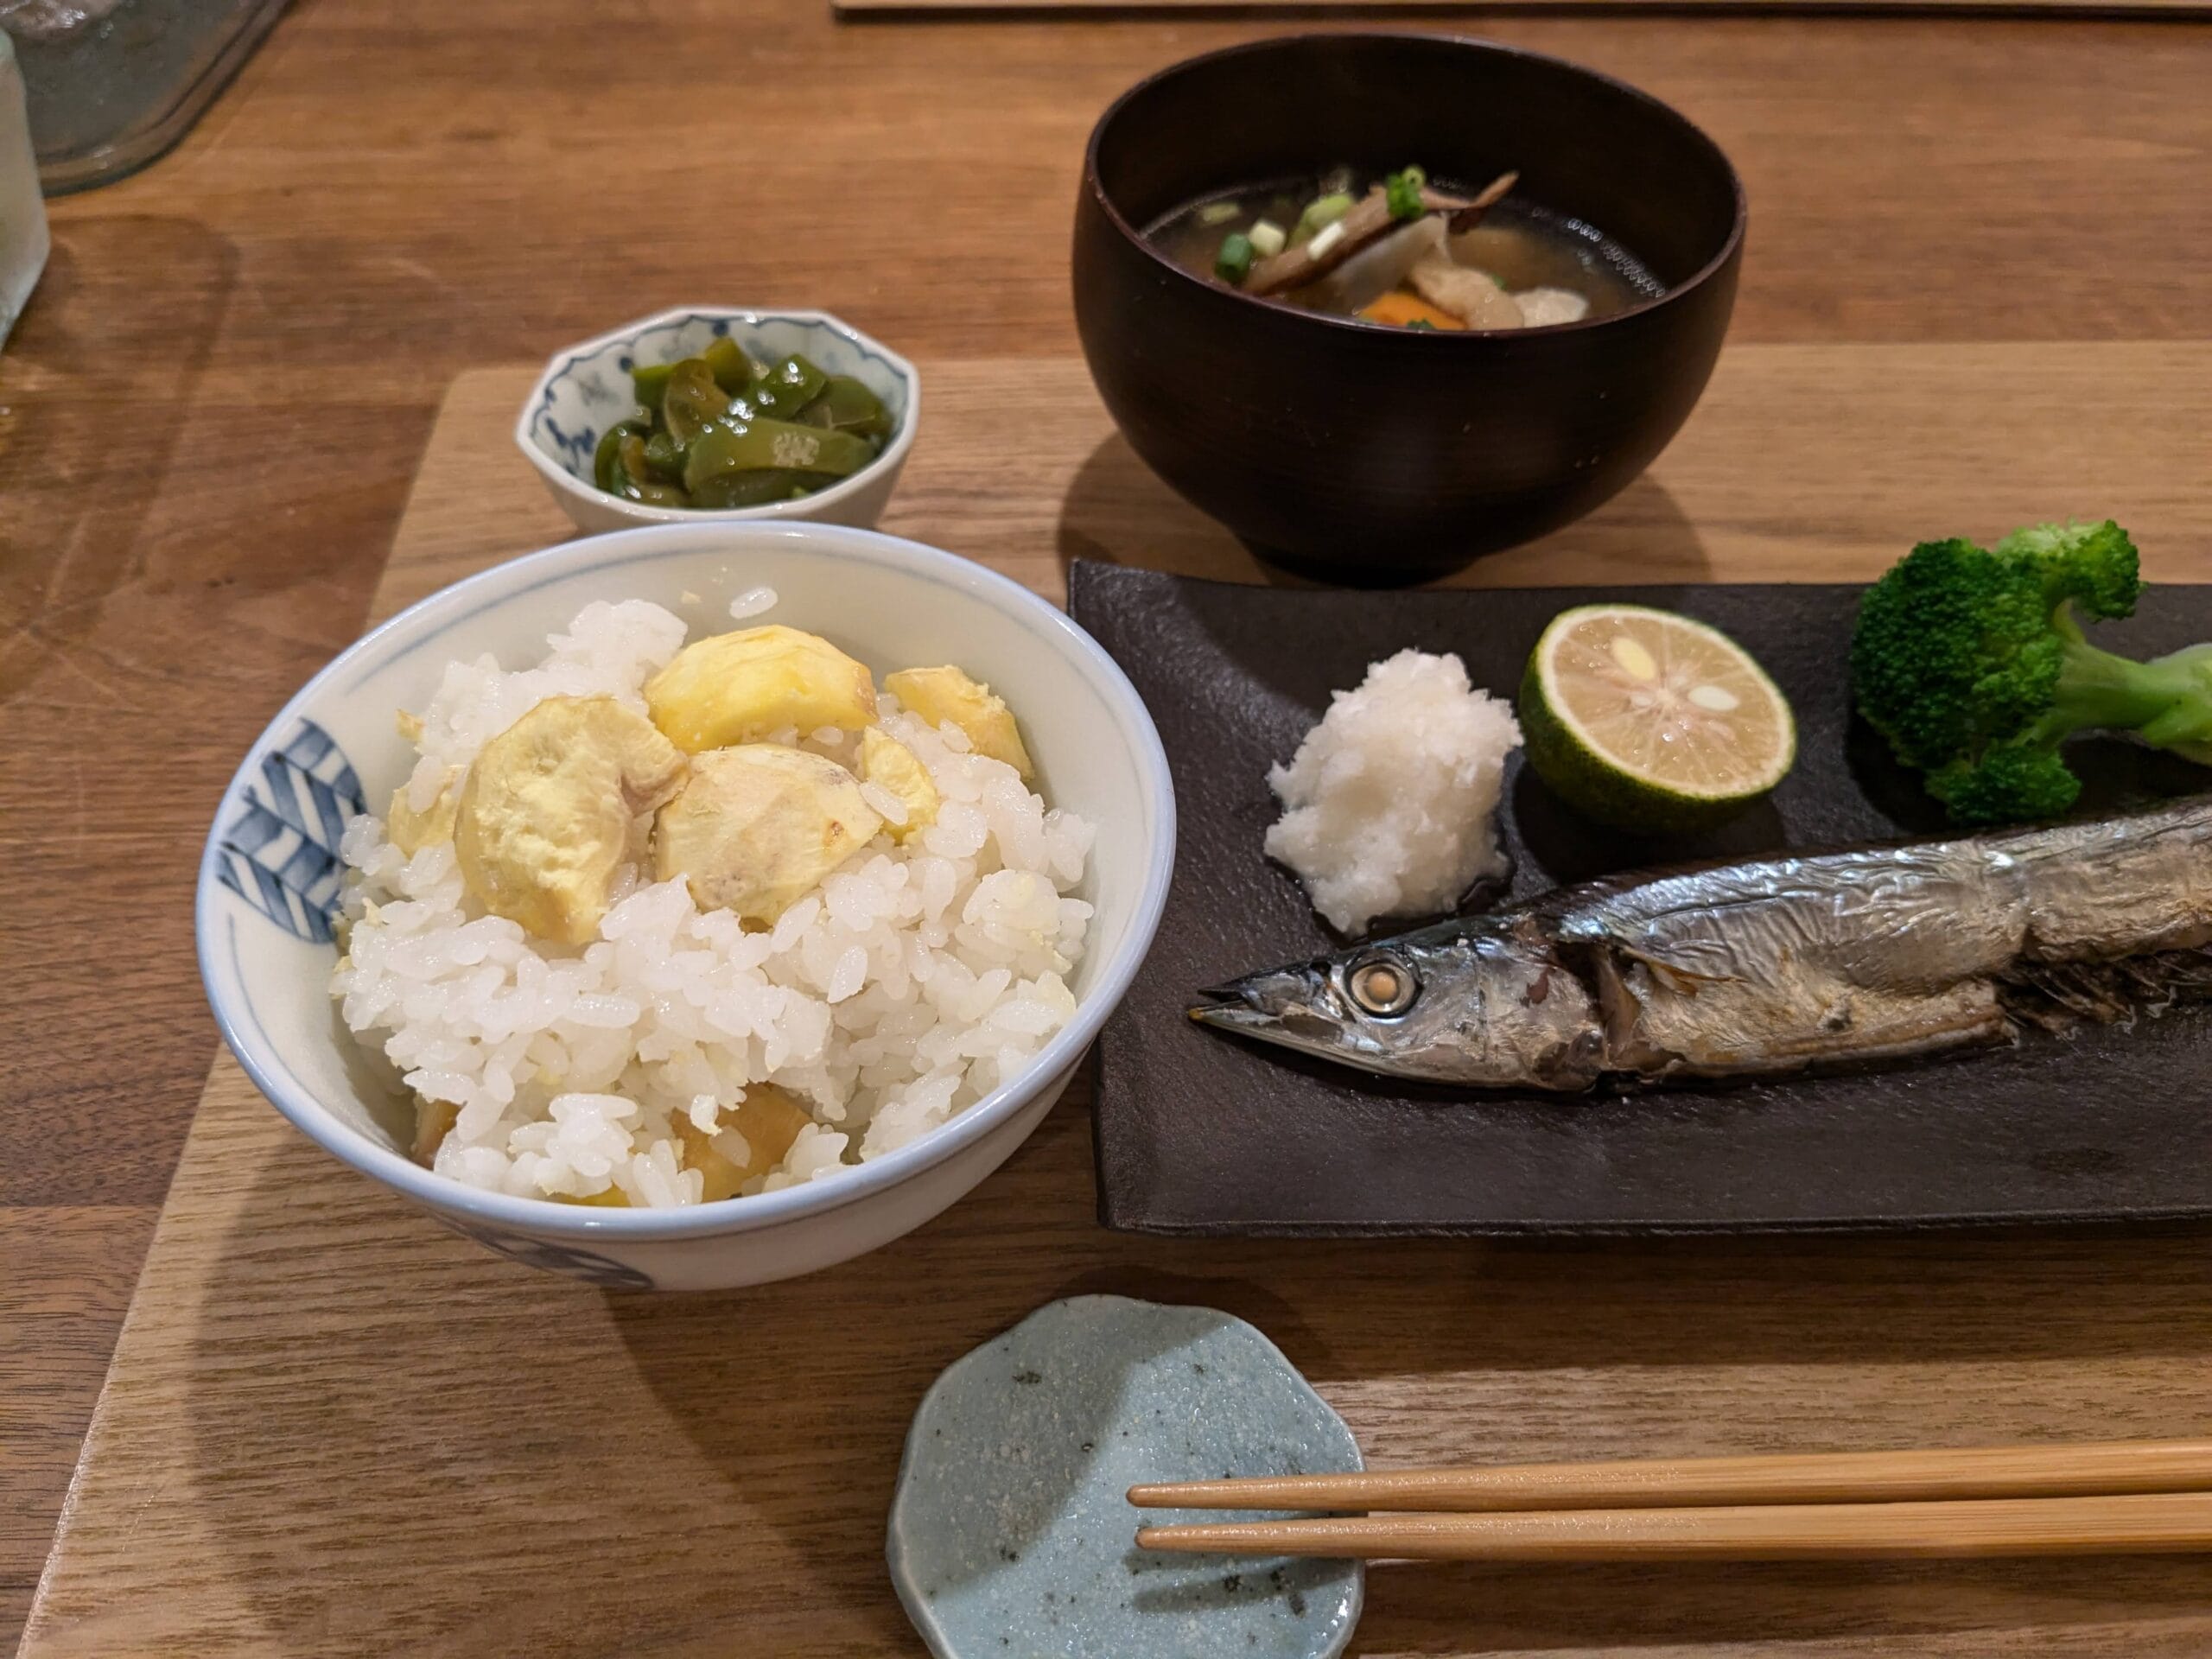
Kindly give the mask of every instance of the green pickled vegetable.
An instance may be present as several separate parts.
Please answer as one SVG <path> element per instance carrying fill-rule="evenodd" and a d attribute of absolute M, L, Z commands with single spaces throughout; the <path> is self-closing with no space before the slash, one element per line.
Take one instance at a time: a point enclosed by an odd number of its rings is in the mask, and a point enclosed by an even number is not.
<path fill-rule="evenodd" d="M 1224 238 L 1217 255 L 1215 270 L 1217 276 L 1233 285 L 1241 284 L 1249 272 L 1255 258 L 1255 250 L 1249 237 L 1241 233 L 1232 233 Z"/>
<path fill-rule="evenodd" d="M 645 439 L 632 431 L 618 442 L 610 493 L 626 499 L 662 506 L 683 507 L 689 505 L 683 490 L 652 479 L 645 454 Z"/>
<path fill-rule="evenodd" d="M 653 474 L 663 482 L 680 483 L 685 457 L 683 446 L 677 442 L 670 432 L 652 432 L 646 438 L 644 451 L 645 463 Z"/>
<path fill-rule="evenodd" d="M 798 418 L 804 423 L 852 434 L 879 441 L 889 437 L 893 423 L 887 409 L 863 382 L 852 376 L 829 375 L 820 393 L 800 410 Z"/>
<path fill-rule="evenodd" d="M 632 421 L 615 423 L 600 439 L 594 453 L 594 480 L 599 489 L 614 492 L 620 445 L 626 437 L 644 437 L 646 429 L 642 423 Z"/>
<path fill-rule="evenodd" d="M 779 468 L 762 468 L 722 474 L 705 480 L 690 498 L 691 506 L 704 510 L 741 508 L 802 498 L 838 480 L 832 474 Z"/>
<path fill-rule="evenodd" d="M 705 431 L 689 446 L 683 479 L 685 489 L 698 493 L 708 480 L 729 473 L 770 469 L 824 474 L 837 477 L 850 475 L 875 458 L 874 445 L 853 435 L 759 416 L 748 423 L 724 422 Z"/>
<path fill-rule="evenodd" d="M 665 389 L 677 365 L 671 362 L 667 364 L 634 366 L 631 372 L 635 392 L 639 403 L 650 411 L 658 411 Z"/>
<path fill-rule="evenodd" d="M 713 341 L 701 355 L 722 391 L 734 397 L 747 391 L 755 377 L 755 365 L 734 340 L 723 336 Z"/>
<path fill-rule="evenodd" d="M 741 419 L 758 415 L 791 421 L 823 391 L 829 377 L 804 356 L 794 355 L 782 359 L 758 378 L 739 401 L 745 408 L 739 411 Z"/>
<path fill-rule="evenodd" d="M 714 511 L 803 498 L 861 469 L 876 458 L 898 423 L 883 401 L 856 377 L 828 374 L 802 354 L 764 364 L 733 339 L 721 336 L 696 355 L 665 364 L 634 365 L 630 373 L 640 406 L 632 417 L 614 423 L 594 448 L 592 477 L 601 489 L 621 499 L 664 506 Z"/>
<path fill-rule="evenodd" d="M 690 446 L 709 426 L 729 411 L 731 396 L 721 390 L 704 359 L 692 358 L 676 364 L 664 393 L 660 410 L 662 423 L 667 433 L 680 445 Z"/>

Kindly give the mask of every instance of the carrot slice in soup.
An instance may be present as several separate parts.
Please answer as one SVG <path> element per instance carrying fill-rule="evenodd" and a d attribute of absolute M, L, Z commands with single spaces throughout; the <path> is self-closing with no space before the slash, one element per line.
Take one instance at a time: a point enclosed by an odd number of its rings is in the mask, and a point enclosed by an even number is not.
<path fill-rule="evenodd" d="M 1464 330 L 1466 325 L 1461 319 L 1427 302 L 1418 296 L 1398 289 L 1385 293 L 1358 312 L 1359 316 L 1371 321 L 1401 327 L 1424 325 L 1440 330 Z"/>

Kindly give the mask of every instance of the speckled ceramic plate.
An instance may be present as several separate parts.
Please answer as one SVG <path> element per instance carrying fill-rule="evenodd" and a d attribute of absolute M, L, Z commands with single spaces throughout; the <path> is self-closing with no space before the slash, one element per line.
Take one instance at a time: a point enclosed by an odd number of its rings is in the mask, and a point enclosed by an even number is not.
<path fill-rule="evenodd" d="M 1359 1470 L 1361 1455 L 1349 1429 L 1274 1344 L 1249 1324 L 1210 1309 L 1087 1295 L 1052 1303 L 949 1367 L 924 1398 L 909 1433 L 889 1524 L 887 1554 L 893 1583 L 917 1628 L 938 1659 L 1329 1659 L 1343 1651 L 1359 1615 L 1363 1580 L 1360 1563 L 1163 1555 L 1135 1548 L 1140 1515 L 1125 1499 L 1138 1482 Z M 1144 1522 L 1231 1518 L 1146 1510 Z"/>
<path fill-rule="evenodd" d="M 1369 662 L 1409 645 L 1460 653 L 1476 684 L 1510 690 L 1545 622 L 1570 604 L 1618 601 L 1656 605 L 1713 622 L 1752 651 L 1793 702 L 1801 732 L 1798 765 L 1769 801 L 1711 835 L 1659 843 L 1613 834 L 1577 818 L 1516 761 L 1500 819 L 1517 897 L 1632 867 L 1838 846 L 1941 830 L 1941 817 L 1852 714 L 1845 668 L 1859 588 L 1795 585 L 1351 593 L 1234 586 L 1078 563 L 1071 577 L 1071 610 L 1123 666 L 1152 712 L 1167 752 L 1180 810 L 1176 869 L 1164 921 L 1145 965 L 1101 1040 L 1096 1111 L 1102 1212 L 1110 1226 L 1172 1232 L 1605 1234 L 2138 1221 L 2212 1217 L 2212 1009 L 1882 1071 L 1585 1098 L 1426 1088 L 1260 1048 L 1189 1024 L 1184 1012 L 1197 988 L 1336 948 L 1294 878 L 1263 856 L 1261 838 L 1280 810 L 1265 782 L 1340 688 L 1357 684 Z M 2072 750 L 2089 784 L 2085 811 L 2206 788 L 2206 772 L 2124 741 L 2093 741 Z M 2133 620 L 2099 626 L 2099 642 L 2145 656 L 2212 637 L 2212 586 L 2158 586 Z"/>

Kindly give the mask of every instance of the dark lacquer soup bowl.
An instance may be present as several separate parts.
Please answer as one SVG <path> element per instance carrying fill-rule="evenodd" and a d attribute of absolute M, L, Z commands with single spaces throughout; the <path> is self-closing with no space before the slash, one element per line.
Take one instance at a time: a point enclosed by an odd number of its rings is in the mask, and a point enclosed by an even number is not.
<path fill-rule="evenodd" d="M 1712 371 L 1732 309 L 1746 216 L 1741 182 L 1721 150 L 1685 118 L 1643 92 L 1571 63 L 1487 42 L 1431 35 L 1357 31 L 1275 38 L 1188 60 L 1136 86 L 1109 108 L 1092 132 L 1077 208 L 1072 263 L 1076 315 L 1087 360 L 1106 404 L 1133 449 L 1174 489 L 1271 559 L 1306 574 L 1350 584 L 1421 581 L 1571 522 L 1616 494 L 1657 455 L 1688 417 Z M 1434 178 L 1478 183 L 1517 169 L 1517 196 L 1603 232 L 1636 256 L 1664 291 L 1601 319 L 1510 331 L 1448 333 L 1390 327 L 1253 297 L 1178 266 L 1144 235 L 1184 205 L 1239 186 L 1319 174 L 1343 164 L 1373 176 L 1415 161 Z"/>

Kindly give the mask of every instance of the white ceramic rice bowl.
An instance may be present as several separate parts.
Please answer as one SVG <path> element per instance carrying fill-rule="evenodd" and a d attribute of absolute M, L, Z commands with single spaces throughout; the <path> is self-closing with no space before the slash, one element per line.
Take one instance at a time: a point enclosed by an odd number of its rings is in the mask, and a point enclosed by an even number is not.
<path fill-rule="evenodd" d="M 1175 839 L 1173 790 L 1157 733 L 1134 689 L 1102 649 L 1060 612 L 1007 580 L 952 554 L 869 531 L 819 524 L 767 525 L 698 524 L 632 530 L 576 541 L 513 560 L 443 590 L 392 619 L 341 654 L 292 700 L 251 749 L 220 805 L 199 871 L 195 934 L 202 974 L 223 1037 L 262 1091 L 296 1128 L 341 1160 L 428 1210 L 440 1222 L 512 1258 L 613 1288 L 731 1287 L 810 1273 L 881 1246 L 947 1209 L 1013 1153 L 1057 1100 L 1147 950 L 1166 895 Z M 880 673 L 917 662 L 957 662 L 1000 690 L 1021 718 L 1046 799 L 1091 820 L 1098 833 L 1080 894 L 1096 908 L 1072 982 L 1077 1009 L 1026 1072 L 920 1140 L 835 1177 L 753 1197 L 670 1210 L 607 1210 L 491 1193 L 435 1174 L 406 1157 L 398 1134 L 405 1106 L 377 1081 L 338 1019 L 327 988 L 336 960 L 327 918 L 340 882 L 336 836 L 353 811 L 380 809 L 413 761 L 393 722 L 397 709 L 423 708 L 448 662 L 490 651 L 508 668 L 537 661 L 552 634 L 593 600 L 648 599 L 676 613 L 699 635 L 729 629 L 729 601 L 761 585 L 779 595 L 771 620 L 822 632 Z"/>

